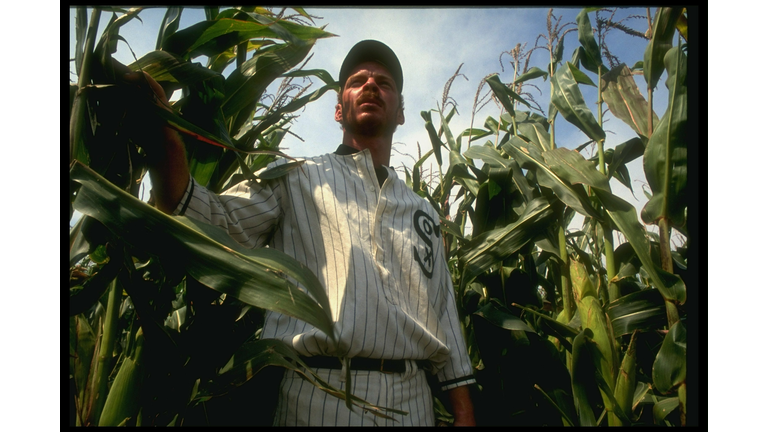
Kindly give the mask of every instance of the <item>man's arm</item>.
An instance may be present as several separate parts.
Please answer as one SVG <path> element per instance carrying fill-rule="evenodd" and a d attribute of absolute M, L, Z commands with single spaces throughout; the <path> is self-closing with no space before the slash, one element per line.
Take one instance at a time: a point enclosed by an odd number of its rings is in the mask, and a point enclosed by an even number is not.
<path fill-rule="evenodd" d="M 447 391 L 454 416 L 454 426 L 476 426 L 475 421 L 473 405 L 470 397 L 469 386 L 460 386 Z"/>
<path fill-rule="evenodd" d="M 146 154 L 155 203 L 157 208 L 167 214 L 173 213 L 187 188 L 189 181 L 189 171 L 186 159 L 184 143 L 177 132 L 163 124 L 162 120 L 158 119 L 151 115 L 143 115 L 151 111 L 149 106 L 154 100 L 154 104 L 171 112 L 166 95 L 162 87 L 146 73 L 136 72 L 129 72 L 122 76 L 125 82 L 138 87 L 137 92 L 138 98 L 131 107 L 132 121 L 129 126 L 132 131 L 135 142 L 143 148 Z M 147 99 L 141 99 L 142 95 L 147 95 Z"/>

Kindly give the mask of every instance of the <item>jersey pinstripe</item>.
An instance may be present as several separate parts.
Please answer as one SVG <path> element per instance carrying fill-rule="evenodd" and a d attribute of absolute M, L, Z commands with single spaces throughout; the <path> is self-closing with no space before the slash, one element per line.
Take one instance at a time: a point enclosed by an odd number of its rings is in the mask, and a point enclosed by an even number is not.
<path fill-rule="evenodd" d="M 224 228 L 237 242 L 249 248 L 269 246 L 285 252 L 311 269 L 325 288 L 329 298 L 339 346 L 333 347 L 327 335 L 302 320 L 267 311 L 262 337 L 279 339 L 292 346 L 301 354 L 392 359 L 428 359 L 444 389 L 473 383 L 472 370 L 459 324 L 452 284 L 445 259 L 437 214 L 427 201 L 417 195 L 389 167 L 387 178 L 380 188 L 369 150 L 347 155 L 328 154 L 307 159 L 303 166 L 276 180 L 242 183 L 221 195 L 214 195 L 191 180 L 176 213 L 188 202 L 184 215 Z"/>

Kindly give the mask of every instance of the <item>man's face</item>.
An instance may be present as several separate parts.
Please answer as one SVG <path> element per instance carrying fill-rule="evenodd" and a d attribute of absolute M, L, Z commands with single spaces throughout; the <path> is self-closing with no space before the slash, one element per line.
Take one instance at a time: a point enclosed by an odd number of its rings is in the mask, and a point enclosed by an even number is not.
<path fill-rule="evenodd" d="M 336 105 L 335 119 L 342 124 L 344 130 L 353 134 L 368 136 L 392 135 L 398 125 L 404 124 L 404 114 L 400 106 L 400 96 L 395 83 L 388 70 L 381 64 L 374 62 L 364 62 L 353 69 L 343 88 L 341 103 Z"/>

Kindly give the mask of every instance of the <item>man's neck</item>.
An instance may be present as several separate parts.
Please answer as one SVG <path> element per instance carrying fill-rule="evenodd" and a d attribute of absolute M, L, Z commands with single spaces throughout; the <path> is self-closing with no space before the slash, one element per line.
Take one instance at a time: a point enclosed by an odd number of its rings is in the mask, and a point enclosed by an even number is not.
<path fill-rule="evenodd" d="M 390 159 L 392 136 L 382 137 L 363 137 L 355 136 L 345 133 L 343 137 L 342 144 L 360 150 L 369 149 L 375 166 L 378 167 L 382 166 L 383 167 L 389 166 Z"/>

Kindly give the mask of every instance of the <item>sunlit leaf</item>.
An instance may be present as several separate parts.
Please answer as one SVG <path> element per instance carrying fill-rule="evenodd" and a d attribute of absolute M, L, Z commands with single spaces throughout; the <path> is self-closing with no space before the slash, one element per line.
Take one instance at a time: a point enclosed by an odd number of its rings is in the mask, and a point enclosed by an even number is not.
<path fill-rule="evenodd" d="M 173 217 L 166 215 L 118 189 L 84 166 L 76 163 L 70 171 L 71 178 L 82 184 L 74 205 L 79 211 L 100 221 L 128 244 L 160 257 L 166 257 L 180 266 L 191 276 L 207 286 L 253 306 L 275 311 L 301 319 L 323 331 L 331 338 L 335 338 L 328 300 L 324 290 L 314 274 L 302 264 L 274 249 L 246 249 L 239 245 L 220 228 L 182 217 Z M 290 281 L 288 276 L 298 281 L 310 292 L 314 299 Z"/>
<path fill-rule="evenodd" d="M 654 89 L 664 70 L 664 58 L 668 50 L 672 48 L 672 41 L 675 31 L 677 21 L 683 10 L 683 7 L 661 7 L 657 9 L 653 22 L 653 28 L 650 41 L 646 48 L 643 59 L 643 69 L 645 81 L 650 89 Z"/>
<path fill-rule="evenodd" d="M 517 137 L 512 137 L 509 142 L 505 143 L 502 148 L 505 152 L 517 160 L 522 167 L 528 169 L 535 169 L 537 174 L 537 178 L 541 186 L 552 189 L 559 199 L 567 205 L 585 216 L 589 216 L 601 220 L 602 216 L 597 213 L 591 205 L 588 200 L 582 186 L 573 187 L 562 179 L 550 169 L 544 160 L 542 152 L 538 147 L 525 142 L 521 139 Z M 577 188 L 581 188 L 581 192 L 577 192 Z"/>
<path fill-rule="evenodd" d="M 625 64 L 621 64 L 603 75 L 603 86 L 602 93 L 605 101 L 613 115 L 625 122 L 640 136 L 648 138 L 648 103 L 639 90 L 629 69 Z M 654 130 L 659 120 L 656 114 L 652 111 Z"/>
<path fill-rule="evenodd" d="M 552 102 L 567 121 L 576 126 L 581 130 L 590 138 L 596 141 L 605 140 L 605 133 L 599 125 L 586 104 L 570 67 L 564 67 L 559 69 L 552 77 L 551 81 L 553 85 L 553 89 Z"/>
<path fill-rule="evenodd" d="M 517 84 L 537 78 L 544 77 L 545 80 L 548 75 L 548 73 L 542 70 L 537 67 L 532 67 L 527 71 L 516 78 L 513 83 Z"/>
<path fill-rule="evenodd" d="M 580 11 L 576 18 L 576 22 L 578 27 L 578 39 L 590 63 L 596 66 L 602 66 L 601 53 L 594 36 L 587 9 Z M 592 70 L 592 72 L 597 72 L 597 70 Z"/>
<path fill-rule="evenodd" d="M 608 177 L 596 170 L 594 165 L 589 162 L 579 153 L 575 151 L 561 147 L 553 150 L 542 153 L 542 157 L 551 170 L 560 178 L 567 181 L 572 185 L 581 184 L 606 191 L 610 191 Z"/>
<path fill-rule="evenodd" d="M 669 101 L 667 110 L 651 137 L 646 147 L 643 163 L 648 184 L 653 192 L 653 196 L 642 210 L 641 217 L 645 223 L 657 223 L 660 218 L 670 219 L 674 227 L 683 228 L 686 224 L 685 210 L 689 199 L 686 195 L 688 171 L 687 156 L 687 57 L 678 46 L 669 50 L 665 59 L 668 75 L 666 83 L 669 93 Z"/>
<path fill-rule="evenodd" d="M 427 130 L 432 146 L 434 156 L 437 161 L 439 166 L 443 165 L 442 164 L 442 156 L 441 149 L 444 145 L 441 140 L 440 140 L 432 122 L 431 115 L 431 111 L 422 111 L 421 114 L 422 117 L 425 121 L 425 127 Z"/>

